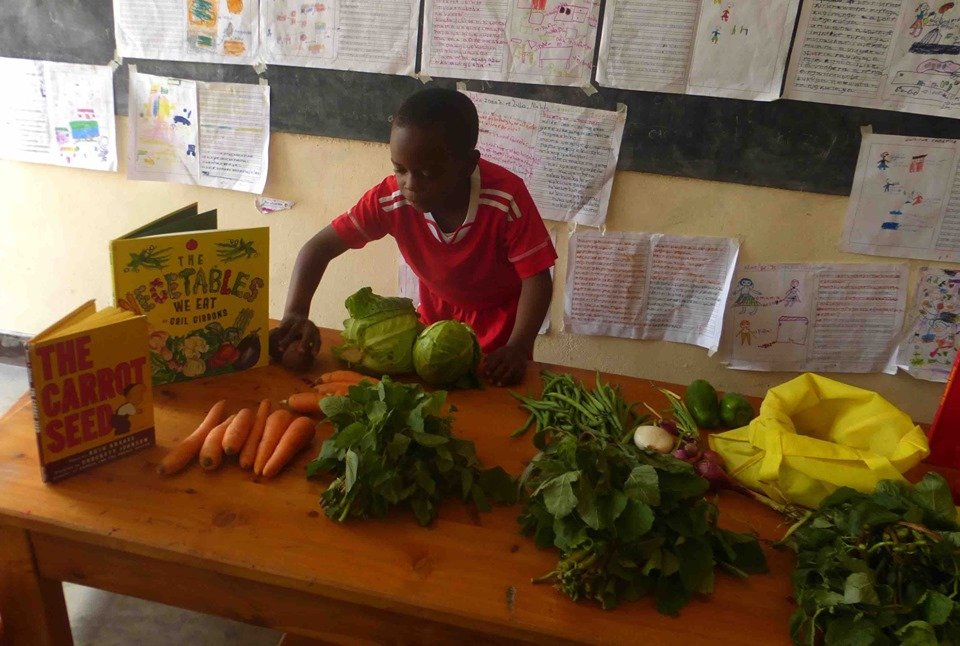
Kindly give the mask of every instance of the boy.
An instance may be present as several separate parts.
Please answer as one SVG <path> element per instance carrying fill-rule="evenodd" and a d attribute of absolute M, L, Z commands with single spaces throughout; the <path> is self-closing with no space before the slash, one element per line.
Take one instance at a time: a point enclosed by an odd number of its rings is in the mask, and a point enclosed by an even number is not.
<path fill-rule="evenodd" d="M 315 355 L 319 350 L 319 332 L 309 319 L 310 302 L 328 263 L 348 249 L 361 247 L 388 234 L 395 238 L 401 253 L 420 281 L 420 317 L 425 324 L 450 318 L 469 324 L 476 332 L 485 357 L 481 372 L 496 385 L 510 385 L 521 381 L 553 292 L 550 272 L 557 255 L 537 209 L 522 180 L 504 168 L 480 158 L 476 147 L 479 126 L 476 108 L 467 96 L 454 90 L 430 88 L 410 96 L 396 112 L 391 130 L 390 150 L 394 173 L 367 192 L 354 207 L 339 217 L 308 241 L 297 256 L 282 324 L 270 334 L 271 355 L 281 356 L 290 344 L 299 341 L 301 352 Z"/>

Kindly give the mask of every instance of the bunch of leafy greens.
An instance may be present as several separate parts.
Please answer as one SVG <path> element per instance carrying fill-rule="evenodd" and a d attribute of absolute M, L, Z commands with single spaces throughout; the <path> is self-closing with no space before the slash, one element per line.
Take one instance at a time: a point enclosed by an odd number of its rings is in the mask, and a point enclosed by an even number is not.
<path fill-rule="evenodd" d="M 872 496 L 843 487 L 824 499 L 817 510 L 809 514 L 790 530 L 783 541 L 797 551 L 797 567 L 792 577 L 798 608 L 791 620 L 790 631 L 795 643 L 854 644 L 910 644 L 915 645 L 960 644 L 960 529 L 948 484 L 939 474 L 929 473 L 914 486 L 891 480 L 880 481 Z"/>
<path fill-rule="evenodd" d="M 452 416 L 444 412 L 446 395 L 442 390 L 427 394 L 420 385 L 400 384 L 385 376 L 378 385 L 363 382 L 350 388 L 348 396 L 323 398 L 320 406 L 335 428 L 335 432 L 323 443 L 318 457 L 307 465 L 307 477 L 333 471 L 336 477 L 323 493 L 320 501 L 328 517 L 341 521 L 351 518 L 382 517 L 392 506 L 409 505 L 421 525 L 427 525 L 435 518 L 439 504 L 445 497 L 456 496 L 473 502 L 480 511 L 490 510 L 490 502 L 515 502 L 517 482 L 499 467 L 481 470 L 473 442 L 451 436 Z M 449 414 L 456 410 L 450 405 Z"/>
<path fill-rule="evenodd" d="M 418 336 L 413 349 L 413 364 L 418 376 L 430 385 L 465 388 L 478 388 L 480 384 L 476 374 L 481 358 L 481 350 L 475 334 L 471 327 L 458 321 L 443 320 L 429 326 Z"/>
<path fill-rule="evenodd" d="M 353 367 L 366 370 L 377 375 L 409 373 L 413 371 L 413 345 L 422 328 L 418 315 L 410 298 L 384 297 L 374 294 L 370 287 L 364 287 L 346 299 L 345 305 L 351 318 L 344 321 L 343 344 L 332 349 L 335 355 Z"/>
<path fill-rule="evenodd" d="M 708 594 L 713 590 L 715 566 L 721 566 L 740 576 L 767 571 L 765 557 L 754 536 L 727 531 L 717 527 L 717 507 L 703 498 L 710 485 L 696 474 L 692 466 L 671 456 L 644 452 L 634 447 L 629 433 L 621 433 L 622 421 L 582 426 L 578 420 L 573 428 L 538 426 L 537 435 L 545 444 L 521 477 L 521 487 L 527 498 L 519 520 L 523 534 L 532 534 L 539 547 L 556 546 L 561 552 L 557 568 L 536 582 L 550 581 L 574 600 L 585 598 L 600 602 L 605 609 L 652 593 L 660 613 L 675 614 L 696 594 Z M 591 420 L 591 411 L 581 392 L 547 401 L 572 408 L 569 418 Z M 613 396 L 612 410 L 631 411 L 615 389 L 603 390 L 605 396 Z M 547 388 L 554 386 L 555 375 L 544 375 Z"/>

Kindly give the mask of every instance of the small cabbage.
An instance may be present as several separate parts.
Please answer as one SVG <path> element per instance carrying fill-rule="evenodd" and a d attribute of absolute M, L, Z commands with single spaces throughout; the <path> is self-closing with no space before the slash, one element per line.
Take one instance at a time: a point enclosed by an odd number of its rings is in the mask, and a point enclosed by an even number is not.
<path fill-rule="evenodd" d="M 481 358 L 480 347 L 474 332 L 468 325 L 452 320 L 438 321 L 427 327 L 420 335 L 413 348 L 413 362 L 417 373 L 426 383 L 436 386 L 480 387 L 475 373 Z"/>
<path fill-rule="evenodd" d="M 351 318 L 344 321 L 343 344 L 332 349 L 335 355 L 352 366 L 378 375 L 408 373 L 413 371 L 413 345 L 422 327 L 412 301 L 408 298 L 384 297 L 373 294 L 371 287 L 364 287 L 346 299 L 345 305 Z"/>

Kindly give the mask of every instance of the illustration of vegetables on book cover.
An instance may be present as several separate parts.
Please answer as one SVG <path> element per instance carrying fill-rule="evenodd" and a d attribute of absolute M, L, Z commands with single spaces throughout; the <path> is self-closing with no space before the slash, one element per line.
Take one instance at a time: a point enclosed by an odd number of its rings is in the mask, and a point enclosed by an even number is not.
<path fill-rule="evenodd" d="M 118 307 L 146 315 L 149 325 L 150 359 L 154 384 L 164 384 L 229 373 L 267 364 L 269 241 L 269 231 L 266 227 L 219 231 L 216 210 L 199 213 L 197 204 L 191 204 L 111 242 L 115 297 Z"/>

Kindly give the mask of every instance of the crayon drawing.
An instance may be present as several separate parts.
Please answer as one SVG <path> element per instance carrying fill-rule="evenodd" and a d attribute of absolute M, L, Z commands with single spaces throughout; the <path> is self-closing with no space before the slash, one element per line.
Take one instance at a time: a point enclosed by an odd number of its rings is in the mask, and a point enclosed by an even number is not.
<path fill-rule="evenodd" d="M 598 7 L 598 0 L 578 0 L 574 2 L 559 2 L 555 0 L 513 0 L 506 26 L 509 50 L 510 72 L 515 74 L 544 76 L 559 79 L 575 79 L 589 73 L 592 66 Z"/>
<path fill-rule="evenodd" d="M 171 179 L 195 183 L 199 174 L 199 161 L 197 155 L 198 136 L 197 103 L 196 86 L 194 82 L 139 74 L 131 74 L 131 107 L 136 106 L 136 114 L 131 125 L 135 133 L 132 144 L 131 163 L 137 175 L 150 176 L 159 179 Z"/>
<path fill-rule="evenodd" d="M 960 331 L 960 270 L 933 268 L 924 268 L 921 273 L 913 309 L 913 320 L 901 343 L 898 355 L 898 366 L 915 377 L 926 380 L 945 382 L 956 358 L 958 335 Z"/>

